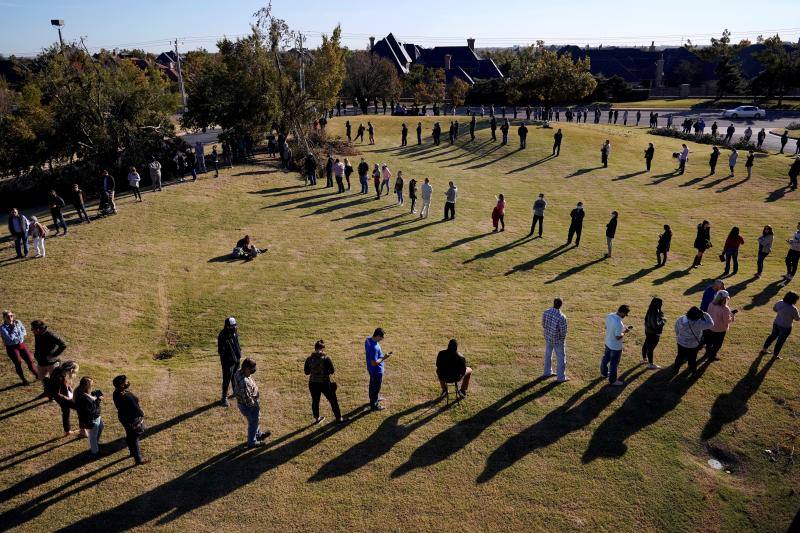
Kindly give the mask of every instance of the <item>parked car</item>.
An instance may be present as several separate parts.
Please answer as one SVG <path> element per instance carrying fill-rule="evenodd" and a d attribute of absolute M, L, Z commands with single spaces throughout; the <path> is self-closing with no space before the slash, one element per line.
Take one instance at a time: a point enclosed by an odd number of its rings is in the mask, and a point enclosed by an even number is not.
<path fill-rule="evenodd" d="M 766 111 L 756 106 L 740 106 L 733 109 L 726 110 L 722 113 L 724 118 L 754 118 L 758 119 L 763 117 L 766 115 Z"/>

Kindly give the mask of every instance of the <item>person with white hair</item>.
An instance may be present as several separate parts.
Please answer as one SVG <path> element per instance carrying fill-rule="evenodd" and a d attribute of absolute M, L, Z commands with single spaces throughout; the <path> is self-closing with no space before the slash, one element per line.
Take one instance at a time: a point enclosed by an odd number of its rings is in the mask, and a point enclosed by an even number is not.
<path fill-rule="evenodd" d="M 710 360 L 718 360 L 717 355 L 723 344 L 726 334 L 738 311 L 737 309 L 731 310 L 729 306 L 730 298 L 728 291 L 724 290 L 719 290 L 715 295 L 713 300 L 708 309 L 708 314 L 713 319 L 713 324 L 709 329 L 705 331 L 703 337 L 706 348 L 706 354 Z"/>
<path fill-rule="evenodd" d="M 35 258 L 44 258 L 46 254 L 45 245 L 45 239 L 48 232 L 46 228 L 41 224 L 36 216 L 32 216 L 30 220 L 29 234 L 33 239 Z"/>

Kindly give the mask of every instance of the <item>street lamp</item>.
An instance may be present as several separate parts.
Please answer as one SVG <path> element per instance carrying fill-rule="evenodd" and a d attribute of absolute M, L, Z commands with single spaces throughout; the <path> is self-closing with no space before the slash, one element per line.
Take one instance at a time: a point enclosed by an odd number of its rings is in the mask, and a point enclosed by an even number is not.
<path fill-rule="evenodd" d="M 64 44 L 61 29 L 65 24 L 63 19 L 50 19 L 51 26 L 57 27 L 61 49 L 63 52 Z"/>

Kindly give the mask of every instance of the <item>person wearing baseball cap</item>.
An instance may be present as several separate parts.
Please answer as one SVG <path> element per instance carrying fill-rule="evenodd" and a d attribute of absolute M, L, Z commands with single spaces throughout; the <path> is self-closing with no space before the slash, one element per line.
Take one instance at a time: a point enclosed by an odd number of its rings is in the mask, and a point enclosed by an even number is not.
<path fill-rule="evenodd" d="M 237 328 L 237 320 L 232 316 L 225 318 L 224 327 L 220 332 L 218 336 L 218 349 L 222 370 L 222 392 L 220 406 L 228 407 L 228 391 L 229 385 L 232 385 L 232 378 L 239 368 L 241 357 L 241 350 Z"/>

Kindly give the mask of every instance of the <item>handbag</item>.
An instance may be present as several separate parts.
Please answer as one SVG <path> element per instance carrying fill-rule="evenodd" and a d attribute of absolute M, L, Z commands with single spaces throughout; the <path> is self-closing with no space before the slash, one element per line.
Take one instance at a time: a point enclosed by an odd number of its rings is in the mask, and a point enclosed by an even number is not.
<path fill-rule="evenodd" d="M 726 260 L 724 252 L 723 254 L 722 252 L 719 256 L 720 263 L 721 262 L 725 262 Z"/>

